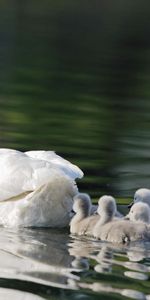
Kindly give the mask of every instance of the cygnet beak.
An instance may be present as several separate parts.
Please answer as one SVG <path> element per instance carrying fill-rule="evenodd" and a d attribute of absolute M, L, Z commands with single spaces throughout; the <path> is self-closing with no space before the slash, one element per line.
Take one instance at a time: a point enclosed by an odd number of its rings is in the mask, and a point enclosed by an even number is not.
<path fill-rule="evenodd" d="M 133 200 L 128 206 L 129 209 L 133 206 L 134 202 Z"/>
<path fill-rule="evenodd" d="M 70 218 L 72 219 L 74 217 L 75 213 L 73 209 L 72 209 L 69 214 Z"/>

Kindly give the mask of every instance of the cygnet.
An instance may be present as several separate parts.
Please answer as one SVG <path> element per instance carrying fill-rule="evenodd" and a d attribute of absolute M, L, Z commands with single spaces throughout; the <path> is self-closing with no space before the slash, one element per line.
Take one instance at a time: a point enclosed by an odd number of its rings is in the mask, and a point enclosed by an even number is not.
<path fill-rule="evenodd" d="M 145 188 L 141 188 L 137 190 L 134 195 L 134 199 L 128 206 L 128 208 L 131 208 L 133 204 L 138 202 L 142 202 L 147 203 L 150 207 L 150 189 Z"/>
<path fill-rule="evenodd" d="M 115 218 L 115 214 L 117 209 L 116 206 L 116 202 L 114 198 L 111 196 L 105 195 L 101 197 L 98 202 L 98 206 L 97 213 L 98 213 L 100 217 L 98 222 L 96 224 L 93 230 L 93 235 L 97 238 L 98 238 L 106 240 L 106 238 L 103 230 L 103 226 L 111 222 Z M 101 238 L 101 234 L 104 237 L 102 238 Z"/>
<path fill-rule="evenodd" d="M 116 207 L 116 203 L 114 198 L 110 196 L 103 196 L 99 201 L 99 205 L 98 212 L 100 216 L 100 218 L 93 230 L 93 234 L 95 238 L 115 243 L 124 243 L 132 241 L 144 240 L 148 240 L 150 239 L 150 235 L 149 230 L 146 224 L 139 223 L 137 222 L 136 224 L 133 222 L 125 220 L 119 220 L 114 217 L 115 215 Z"/>
<path fill-rule="evenodd" d="M 91 200 L 88 194 L 82 193 L 78 193 L 74 198 L 73 211 L 76 213 L 72 219 L 70 223 L 70 233 L 74 234 L 83 235 L 92 235 L 92 232 L 93 228 L 98 220 L 99 220 L 99 215 L 94 215 L 90 216 L 92 203 L 91 205 Z"/>
<path fill-rule="evenodd" d="M 131 208 L 129 213 L 125 218 L 125 219 L 129 219 L 130 221 L 137 222 L 143 222 L 149 224 L 150 222 L 150 208 L 147 203 L 138 202 L 134 204 Z"/>

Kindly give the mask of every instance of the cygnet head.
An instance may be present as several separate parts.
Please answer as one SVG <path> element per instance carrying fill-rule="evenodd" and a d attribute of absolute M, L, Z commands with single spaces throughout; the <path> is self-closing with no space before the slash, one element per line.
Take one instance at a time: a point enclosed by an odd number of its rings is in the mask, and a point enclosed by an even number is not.
<path fill-rule="evenodd" d="M 138 202 L 136 203 L 132 206 L 128 215 L 126 216 L 130 219 L 128 220 L 134 221 L 138 221 L 146 223 L 150 223 L 150 206 L 149 208 L 148 204 L 140 202 Z"/>
<path fill-rule="evenodd" d="M 131 208 L 133 204 L 138 202 L 142 202 L 147 203 L 150 207 L 150 189 L 144 188 L 140 188 L 142 189 L 139 189 L 135 192 L 134 197 L 133 203 L 132 201 L 128 206 L 128 208 Z"/>
<path fill-rule="evenodd" d="M 86 216 L 88 216 L 90 214 L 91 208 L 91 200 L 88 194 L 84 193 L 79 193 L 73 198 L 74 202 L 73 206 L 73 210 L 75 213 L 79 213 L 79 212 L 85 215 Z"/>
<path fill-rule="evenodd" d="M 150 190 L 145 188 L 140 188 L 142 189 L 138 189 L 135 194 L 134 197 L 134 203 L 141 202 L 148 203 L 146 204 L 150 205 Z"/>
<path fill-rule="evenodd" d="M 98 204 L 99 204 L 98 209 L 97 211 L 100 216 L 104 215 L 104 214 L 111 218 L 115 215 L 117 210 L 116 203 L 115 199 L 111 196 L 105 195 L 103 196 L 99 199 Z"/>

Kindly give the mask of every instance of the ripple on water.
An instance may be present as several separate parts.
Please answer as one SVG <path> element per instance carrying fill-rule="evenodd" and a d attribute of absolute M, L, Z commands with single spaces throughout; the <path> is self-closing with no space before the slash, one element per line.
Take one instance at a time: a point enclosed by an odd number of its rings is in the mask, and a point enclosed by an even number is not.
<path fill-rule="evenodd" d="M 11 299 L 20 300 L 40 300 L 44 299 L 44 298 L 37 295 L 34 295 L 34 294 L 22 291 L 16 290 L 5 288 L 0 288 L 0 300 L 13 300 Z"/>
<path fill-rule="evenodd" d="M 68 232 L 64 232 L 60 230 L 40 229 L 27 229 L 15 231 L 16 230 L 1 229 L 0 236 L 0 269 L 1 287 L 7 289 L 0 291 L 9 295 L 10 290 L 6 291 L 11 288 L 17 289 L 16 296 L 20 289 L 25 292 L 31 293 L 31 296 L 37 293 L 39 297 L 45 297 L 50 293 L 57 300 L 62 292 L 68 300 L 69 297 L 78 298 L 85 296 L 89 299 L 97 299 L 98 295 L 103 294 L 113 297 L 126 297 L 134 299 L 149 299 L 149 287 L 148 283 L 150 268 L 150 243 L 133 244 L 126 247 L 98 241 L 85 237 L 75 237 L 69 236 Z M 143 280 L 145 283 L 143 286 Z"/>

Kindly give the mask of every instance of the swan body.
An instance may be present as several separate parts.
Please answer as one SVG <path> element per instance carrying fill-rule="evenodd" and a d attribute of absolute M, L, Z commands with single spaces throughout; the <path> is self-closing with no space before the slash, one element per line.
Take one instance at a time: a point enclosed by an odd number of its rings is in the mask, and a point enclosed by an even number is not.
<path fill-rule="evenodd" d="M 68 225 L 70 220 L 70 214 L 72 209 L 73 199 L 78 190 L 74 179 L 83 177 L 83 173 L 79 168 L 56 154 L 52 151 L 30 151 L 25 153 L 11 149 L 0 149 L 0 168 L 1 172 L 0 179 L 0 225 L 9 226 L 26 226 L 63 227 Z"/>
<path fill-rule="evenodd" d="M 140 222 L 148 223 L 149 225 L 150 221 L 150 208 L 148 204 L 143 202 L 138 202 L 134 204 L 133 205 L 130 210 L 128 214 L 125 218 L 125 219 L 129 219 L 130 221 L 137 222 L 137 221 Z"/>
<path fill-rule="evenodd" d="M 138 223 L 131 222 L 131 221 L 115 219 L 115 210 L 116 212 L 115 200 L 113 197 L 109 196 L 103 196 L 99 201 L 99 205 L 98 212 L 100 215 L 100 219 L 95 226 L 93 230 L 93 234 L 95 238 L 110 242 L 117 243 L 124 243 L 132 241 L 145 240 L 150 240 L 150 233 L 148 228 L 146 224 Z"/>
<path fill-rule="evenodd" d="M 90 215 L 92 206 L 91 201 L 91 200 L 88 194 L 80 193 L 74 197 L 74 200 L 73 209 L 76 214 L 75 215 L 72 219 L 70 223 L 70 233 L 80 235 L 87 235 L 91 236 L 92 235 L 93 227 L 96 223 L 98 221 L 99 217 L 98 215 Z"/>

